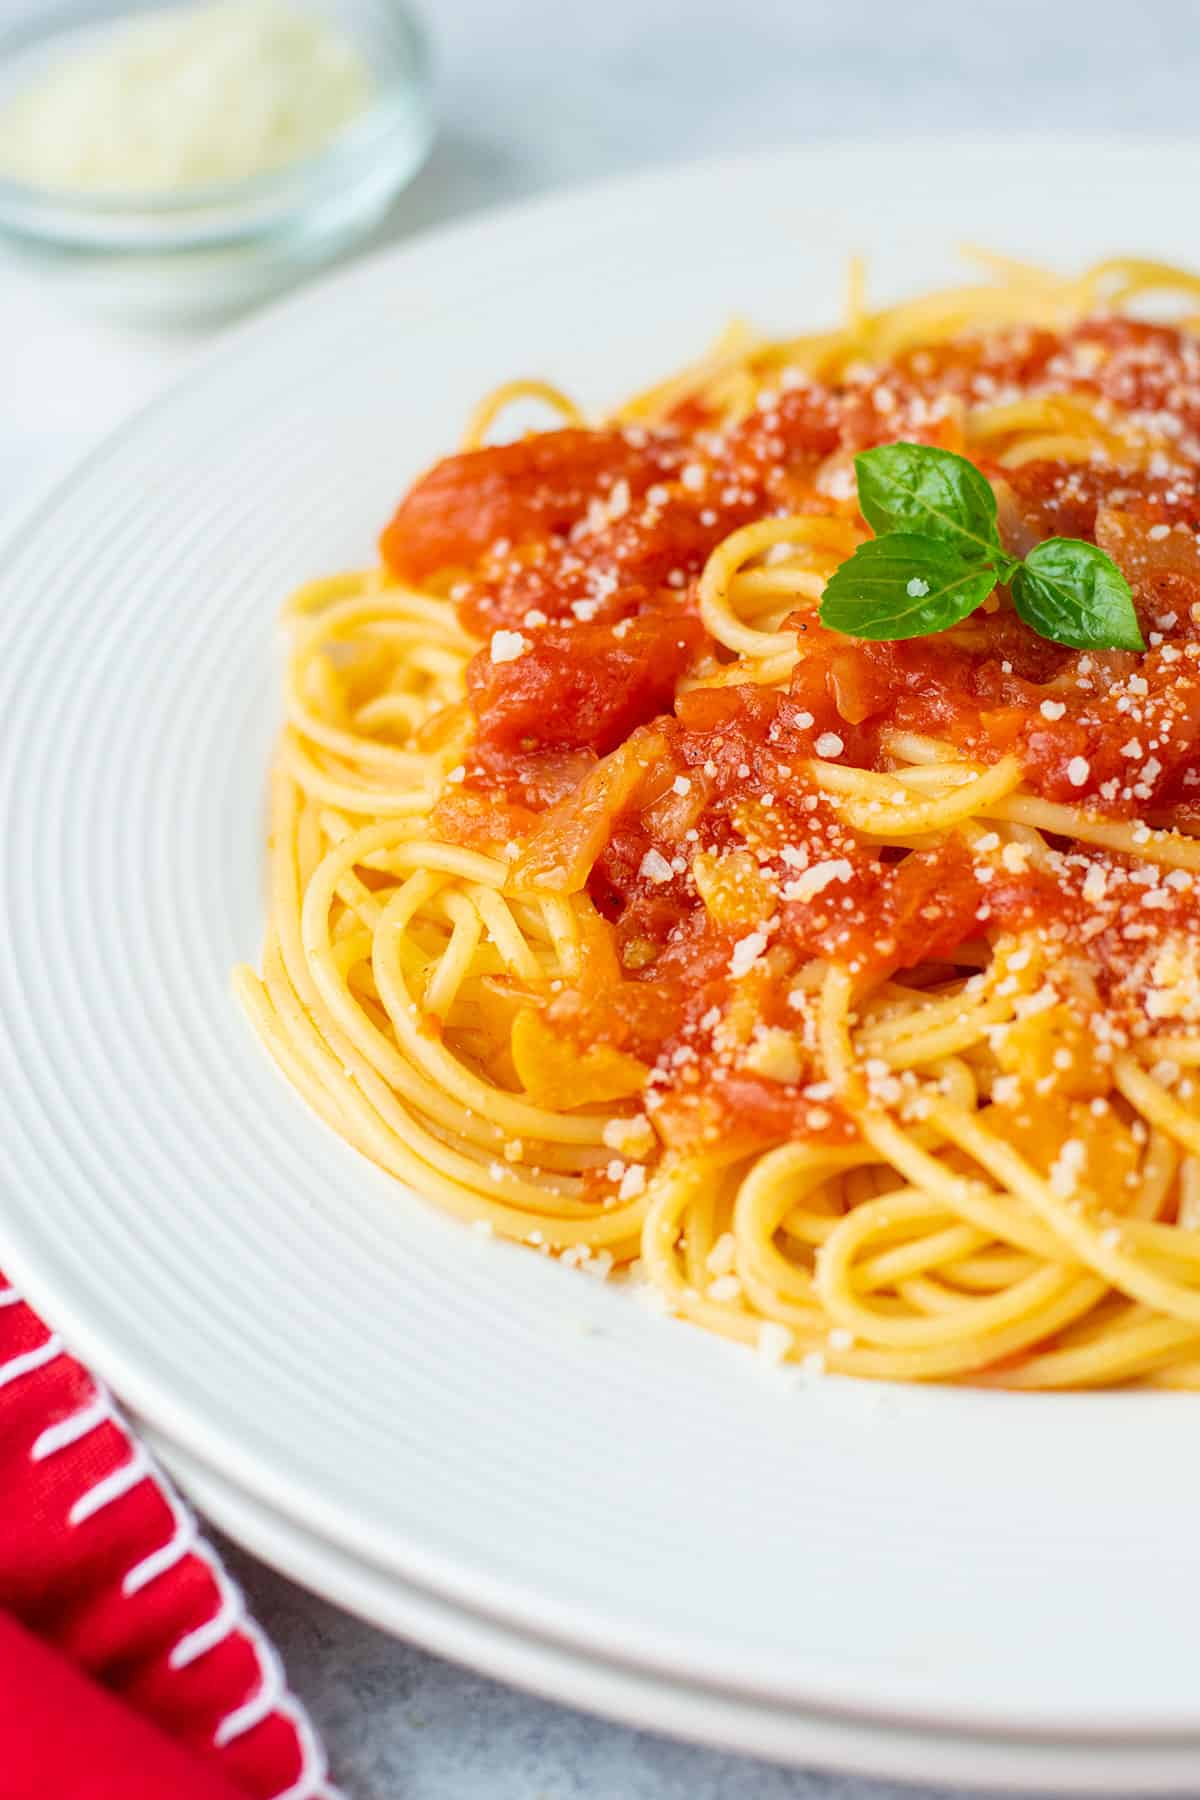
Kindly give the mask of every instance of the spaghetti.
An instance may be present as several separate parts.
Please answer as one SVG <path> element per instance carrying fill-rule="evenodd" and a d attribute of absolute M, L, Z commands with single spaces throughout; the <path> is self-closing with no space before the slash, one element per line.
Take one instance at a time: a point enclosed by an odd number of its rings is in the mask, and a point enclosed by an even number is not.
<path fill-rule="evenodd" d="M 312 583 L 291 600 L 286 722 L 272 781 L 269 919 L 261 973 L 238 969 L 240 998 L 286 1076 L 332 1128 L 389 1172 L 470 1222 L 594 1271 L 633 1270 L 678 1314 L 780 1359 L 859 1376 L 1056 1388 L 1113 1384 L 1200 1386 L 1200 337 L 1200 278 L 1153 262 L 1112 260 L 1072 280 L 991 258 L 991 280 L 870 312 L 857 285 L 842 328 L 777 342 L 735 324 L 705 358 L 594 425 L 549 384 L 512 382 L 480 407 L 463 450 L 416 483 L 382 536 L 382 566 Z M 869 643 L 829 632 L 817 616 L 823 583 L 867 535 L 853 490 L 853 453 L 901 439 L 959 451 L 993 482 L 1005 545 L 1018 555 L 1050 532 L 1100 543 L 1131 583 L 1147 652 L 1069 650 L 1031 633 L 1000 589 L 960 626 L 906 643 Z M 552 429 L 491 443 L 511 401 L 548 407 Z M 1174 305 L 1171 325 L 1134 316 L 1146 303 Z"/>

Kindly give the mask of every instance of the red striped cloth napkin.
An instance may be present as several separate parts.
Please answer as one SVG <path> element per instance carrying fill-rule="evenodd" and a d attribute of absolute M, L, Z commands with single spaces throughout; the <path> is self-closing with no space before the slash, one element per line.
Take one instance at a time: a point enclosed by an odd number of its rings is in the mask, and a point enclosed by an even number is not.
<path fill-rule="evenodd" d="M 336 1800 L 321 1747 L 302 1708 L 288 1690 L 276 1652 L 248 1613 L 240 1592 L 171 1485 L 113 1407 L 112 1399 L 0 1275 L 0 1794 L 7 1800 L 202 1800 Z"/>

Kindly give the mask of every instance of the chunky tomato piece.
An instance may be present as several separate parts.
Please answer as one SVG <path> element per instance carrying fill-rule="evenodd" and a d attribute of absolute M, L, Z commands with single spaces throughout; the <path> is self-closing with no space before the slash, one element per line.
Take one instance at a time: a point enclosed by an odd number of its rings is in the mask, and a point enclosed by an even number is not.
<path fill-rule="evenodd" d="M 978 935 L 982 892 L 970 854 L 960 840 L 953 840 L 933 851 L 911 853 L 892 870 L 880 894 L 879 938 L 892 941 L 892 952 L 876 948 L 874 960 L 911 966 L 948 957 L 967 939 Z"/>
<path fill-rule="evenodd" d="M 398 576 L 418 582 L 445 569 L 469 567 L 497 541 L 521 542 L 535 535 L 563 532 L 584 515 L 602 477 L 611 482 L 635 476 L 645 459 L 619 433 L 572 428 L 530 436 L 512 443 L 468 452 L 439 461 L 407 494 L 380 538 L 384 561 Z"/>
<path fill-rule="evenodd" d="M 652 614 L 629 620 L 619 637 L 610 627 L 579 628 L 569 634 L 550 629 L 535 635 L 524 653 L 508 661 L 494 662 L 488 649 L 473 658 L 467 677 L 469 698 L 479 723 L 478 750 L 485 759 L 491 750 L 533 749 L 542 746 L 587 748 L 604 755 L 641 724 L 672 707 L 676 679 L 697 651 L 703 633 L 695 619 Z"/>

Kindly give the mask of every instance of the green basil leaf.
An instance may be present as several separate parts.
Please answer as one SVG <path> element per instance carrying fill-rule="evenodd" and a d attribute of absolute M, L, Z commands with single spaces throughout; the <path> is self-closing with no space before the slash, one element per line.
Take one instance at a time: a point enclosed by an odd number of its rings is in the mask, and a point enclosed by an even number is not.
<path fill-rule="evenodd" d="M 1129 583 L 1101 548 L 1083 540 L 1051 538 L 1034 547 L 1013 577 L 1010 589 L 1019 616 L 1043 637 L 1074 648 L 1145 650 L 1145 644 L 1140 631 Z"/>
<path fill-rule="evenodd" d="M 1001 556 L 1007 565 L 1013 560 L 1002 556 L 997 530 L 995 496 L 987 479 L 970 461 L 940 448 L 900 441 L 861 453 L 855 457 L 860 511 L 877 535 L 898 531 L 928 535 L 954 546 L 968 561 Z"/>
<path fill-rule="evenodd" d="M 912 638 L 948 628 L 968 616 L 990 593 L 998 580 L 995 570 L 978 562 L 967 562 L 950 545 L 938 539 L 912 533 L 892 532 L 860 544 L 850 558 L 838 567 L 824 588 L 820 609 L 821 622 L 835 630 L 861 638 L 889 640 Z"/>

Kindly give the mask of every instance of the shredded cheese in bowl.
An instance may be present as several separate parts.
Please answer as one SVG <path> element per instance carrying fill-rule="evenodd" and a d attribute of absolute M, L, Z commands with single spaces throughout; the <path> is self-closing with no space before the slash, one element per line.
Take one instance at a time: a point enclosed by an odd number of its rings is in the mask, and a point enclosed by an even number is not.
<path fill-rule="evenodd" d="M 239 182 L 304 159 L 369 107 L 374 95 L 373 78 L 360 48 L 331 24 L 271 0 L 216 0 L 121 22 L 86 47 L 51 64 L 0 111 L 0 175 L 36 187 L 116 196 L 170 192 Z"/>

